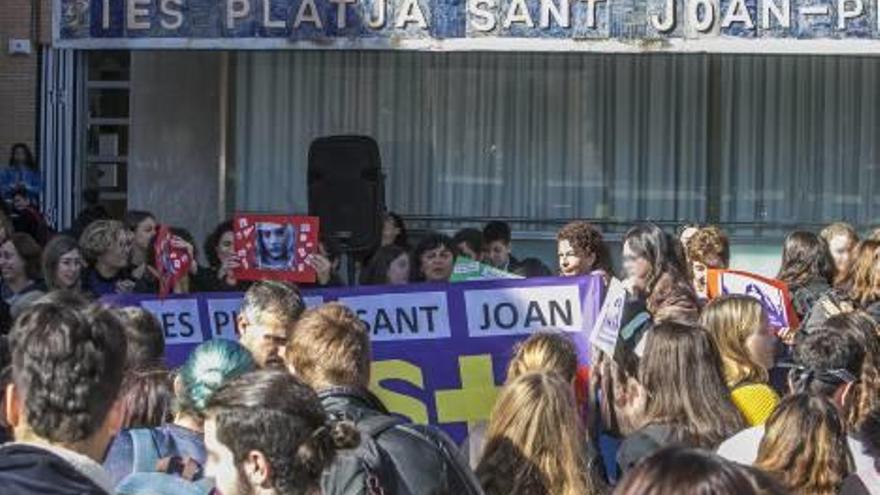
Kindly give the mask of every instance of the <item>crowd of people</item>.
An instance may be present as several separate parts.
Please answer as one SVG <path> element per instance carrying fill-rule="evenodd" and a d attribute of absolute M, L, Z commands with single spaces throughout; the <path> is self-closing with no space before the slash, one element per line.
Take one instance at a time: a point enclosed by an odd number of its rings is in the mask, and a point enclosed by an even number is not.
<path fill-rule="evenodd" d="M 130 211 L 123 220 L 95 218 L 77 223 L 79 229 L 38 239 L 0 215 L 2 414 L 0 418 L 0 492 L 14 494 L 380 494 L 593 495 L 749 494 L 880 495 L 880 239 L 860 237 L 852 227 L 838 222 L 817 233 L 797 230 L 786 237 L 778 279 L 787 284 L 799 323 L 796 328 L 776 328 L 764 302 L 747 294 L 708 298 L 708 270 L 729 267 L 731 254 L 727 236 L 719 226 L 685 225 L 675 236 L 652 224 L 634 225 L 623 238 L 619 273 L 599 227 L 576 220 L 557 232 L 558 266 L 554 271 L 536 259 L 514 257 L 510 227 L 499 220 L 449 235 L 426 232 L 412 249 L 402 217 L 388 213 L 378 250 L 358 259 L 360 285 L 449 282 L 456 259 L 463 256 L 524 277 L 596 275 L 607 285 L 618 277 L 627 292 L 619 338 L 612 353 L 592 348 L 589 381 L 580 380 L 575 346 L 564 333 L 545 328 L 512 348 L 507 375 L 487 422 L 468 425 L 468 437 L 458 445 L 437 427 L 412 423 L 390 412 L 371 390 L 371 332 L 352 310 L 337 302 L 306 309 L 298 286 L 282 282 L 237 280 L 232 222 L 218 224 L 202 246 L 207 265 L 194 265 L 172 292 L 244 291 L 237 322 L 238 341 L 212 340 L 198 345 L 179 369 L 166 368 L 164 329 L 146 309 L 104 306 L 99 299 L 108 294 L 158 291 L 154 244 L 159 220 L 149 212 Z M 324 238 L 308 262 L 317 272 L 317 285 L 341 285 L 339 246 Z M 185 229 L 172 228 L 174 242 L 198 258 L 197 243 Z"/>

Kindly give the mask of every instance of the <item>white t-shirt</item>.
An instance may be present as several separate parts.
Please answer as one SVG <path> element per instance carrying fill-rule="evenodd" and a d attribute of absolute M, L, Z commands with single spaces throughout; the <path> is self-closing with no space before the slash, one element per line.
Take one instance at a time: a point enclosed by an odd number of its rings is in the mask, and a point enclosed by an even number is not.
<path fill-rule="evenodd" d="M 753 465 L 757 458 L 760 443 L 764 435 L 764 425 L 759 425 L 742 431 L 722 443 L 717 450 L 718 455 L 726 459 L 745 465 Z M 865 453 L 864 447 L 860 441 L 852 437 L 848 437 L 848 445 L 854 461 L 856 471 L 863 472 L 874 469 L 874 460 Z"/>

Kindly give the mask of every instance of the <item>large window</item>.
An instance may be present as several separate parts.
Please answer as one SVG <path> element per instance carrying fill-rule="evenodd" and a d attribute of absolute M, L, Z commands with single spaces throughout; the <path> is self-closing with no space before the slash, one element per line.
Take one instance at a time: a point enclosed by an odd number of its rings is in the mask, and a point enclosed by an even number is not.
<path fill-rule="evenodd" d="M 858 224 L 872 224 L 879 211 L 873 193 L 878 152 L 880 60 L 871 58 L 678 55 L 346 52 L 292 52 L 238 53 L 235 74 L 235 172 L 237 207 L 255 210 L 305 210 L 308 144 L 316 137 L 334 134 L 365 134 L 377 138 L 382 154 L 389 207 L 408 216 L 434 220 L 431 226 L 442 226 L 444 220 L 504 217 L 518 220 L 517 230 L 549 231 L 566 218 L 593 218 L 613 224 L 648 219 L 661 222 L 716 221 L 751 230 L 752 224 L 783 225 L 817 223 L 841 217 Z"/>

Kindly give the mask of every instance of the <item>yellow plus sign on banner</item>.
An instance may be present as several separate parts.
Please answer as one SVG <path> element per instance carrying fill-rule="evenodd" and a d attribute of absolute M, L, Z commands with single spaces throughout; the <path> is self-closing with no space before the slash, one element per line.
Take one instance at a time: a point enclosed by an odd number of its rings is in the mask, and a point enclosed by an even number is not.
<path fill-rule="evenodd" d="M 499 388 L 495 384 L 491 355 L 481 355 L 477 356 L 459 356 L 459 366 L 462 387 L 457 390 L 449 390 L 437 391 L 435 395 L 438 423 L 466 422 L 470 425 L 488 419 L 497 396 Z"/>

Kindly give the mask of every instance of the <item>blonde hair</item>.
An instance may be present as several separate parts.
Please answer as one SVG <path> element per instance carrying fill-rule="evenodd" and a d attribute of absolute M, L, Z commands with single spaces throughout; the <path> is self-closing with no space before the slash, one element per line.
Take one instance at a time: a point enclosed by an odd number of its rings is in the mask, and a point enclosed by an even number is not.
<path fill-rule="evenodd" d="M 814 395 L 799 393 L 785 398 L 767 421 L 764 436 L 760 444 L 755 467 L 765 471 L 774 476 L 792 492 L 801 495 L 836 495 L 844 480 L 853 470 L 853 461 L 848 445 L 845 425 L 836 408 L 828 399 Z"/>
<path fill-rule="evenodd" d="M 586 436 L 580 423 L 571 385 L 554 373 L 532 372 L 516 378 L 502 389 L 492 412 L 487 434 L 487 441 L 483 456 L 476 470 L 477 477 L 487 495 L 580 495 L 599 493 L 600 483 L 592 478 L 587 455 Z"/>
<path fill-rule="evenodd" d="M 754 361 L 746 346 L 746 340 L 766 323 L 766 316 L 763 306 L 754 298 L 742 295 L 727 295 L 711 301 L 703 310 L 699 323 L 709 332 L 720 354 L 724 376 L 727 385 L 730 389 L 744 382 L 755 382 L 766 383 L 769 378 L 768 371 Z"/>
<path fill-rule="evenodd" d="M 826 242 L 830 243 L 833 238 L 840 236 L 845 236 L 854 244 L 859 242 L 859 237 L 855 229 L 850 224 L 843 222 L 835 222 L 830 224 L 821 230 L 820 235 Z"/>
<path fill-rule="evenodd" d="M 338 386 L 367 387 L 369 383 L 369 375 L 371 356 L 371 349 L 367 327 L 352 310 L 342 304 L 333 302 L 306 311 L 297 322 L 291 334 L 286 350 L 286 362 L 294 368 L 295 375 L 316 390 Z"/>
<path fill-rule="evenodd" d="M 574 380 L 577 372 L 577 354 L 574 344 L 565 336 L 559 333 L 539 332 L 534 334 L 516 346 L 507 370 L 507 381 L 511 381 L 526 373 L 534 371 L 545 371 L 554 372 L 570 383 Z"/>
<path fill-rule="evenodd" d="M 120 233 L 125 233 L 127 230 L 122 222 L 115 220 L 96 220 L 87 226 L 81 235 L 79 241 L 80 248 L 83 256 L 90 264 L 96 262 L 98 258 L 110 249 L 118 241 Z"/>
<path fill-rule="evenodd" d="M 880 240 L 868 240 L 860 242 L 855 251 L 856 255 L 851 270 L 851 280 L 852 284 L 850 295 L 858 304 L 867 305 L 880 299 L 880 270 L 876 269 L 880 260 Z"/>

